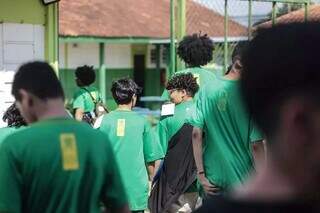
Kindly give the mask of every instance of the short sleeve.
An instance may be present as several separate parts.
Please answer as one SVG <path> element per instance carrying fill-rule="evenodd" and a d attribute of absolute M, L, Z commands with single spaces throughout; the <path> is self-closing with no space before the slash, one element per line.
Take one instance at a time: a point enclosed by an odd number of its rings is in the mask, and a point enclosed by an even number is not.
<path fill-rule="evenodd" d="M 264 139 L 264 135 L 261 130 L 257 127 L 255 123 L 252 122 L 250 129 L 250 142 L 255 143 L 253 142 L 258 142 Z"/>
<path fill-rule="evenodd" d="M 148 121 L 145 121 L 145 129 L 143 135 L 143 149 L 145 161 L 148 163 L 148 162 L 152 162 L 160 159 L 164 157 L 163 151 L 158 138 Z"/>
<path fill-rule="evenodd" d="M 106 174 L 107 180 L 107 184 L 106 186 L 104 195 L 106 200 L 106 206 L 111 209 L 119 208 L 122 207 L 127 204 L 127 197 L 122 180 L 114 154 L 111 146 L 108 142 L 109 145 L 107 146 L 108 150 L 108 161 L 107 176 Z"/>
<path fill-rule="evenodd" d="M 160 145 L 161 145 L 162 149 L 164 153 L 164 155 L 167 151 L 168 143 L 168 133 L 167 126 L 164 124 L 166 123 L 165 120 L 161 120 L 157 125 L 155 128 L 155 131 L 158 136 Z"/>
<path fill-rule="evenodd" d="M 0 198 L 0 212 L 20 212 L 21 208 L 22 178 L 19 169 L 18 161 L 15 158 L 10 150 L 9 144 L 12 143 L 12 138 L 9 136 L 3 143 L 0 150 L 0 191 L 1 189 Z"/>
<path fill-rule="evenodd" d="M 78 109 L 76 108 L 83 109 L 84 111 L 85 107 L 85 102 L 84 98 L 81 94 L 80 92 L 80 94 L 76 94 L 74 97 L 73 104 L 73 109 Z"/>
<path fill-rule="evenodd" d="M 203 114 L 204 110 L 203 105 L 203 95 L 204 95 L 202 91 L 201 92 L 200 90 L 198 99 L 196 101 L 196 106 L 188 116 L 186 120 L 188 124 L 193 125 L 191 126 L 197 127 L 203 129 L 205 124 L 204 116 Z"/>

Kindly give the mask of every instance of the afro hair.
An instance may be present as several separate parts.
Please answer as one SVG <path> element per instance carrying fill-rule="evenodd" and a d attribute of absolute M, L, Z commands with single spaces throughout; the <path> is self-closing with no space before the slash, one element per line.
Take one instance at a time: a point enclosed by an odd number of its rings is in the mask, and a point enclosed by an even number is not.
<path fill-rule="evenodd" d="M 6 122 L 8 125 L 8 127 L 17 127 L 26 126 L 27 124 L 24 119 L 21 115 L 17 107 L 16 108 L 16 104 L 12 104 L 6 111 L 4 114 L 3 118 L 2 118 L 4 122 Z"/>
<path fill-rule="evenodd" d="M 96 76 L 95 71 L 93 67 L 94 66 L 90 66 L 84 65 L 85 66 L 77 67 L 75 73 L 77 80 L 78 78 L 83 85 L 84 86 L 88 86 L 95 82 Z"/>
<path fill-rule="evenodd" d="M 187 94 L 192 97 L 196 94 L 199 89 L 199 85 L 197 83 L 197 79 L 190 73 L 183 73 L 181 74 L 177 74 L 172 77 L 168 82 L 166 88 L 168 90 L 176 89 L 181 90 L 186 90 Z"/>
<path fill-rule="evenodd" d="M 184 37 L 182 41 L 179 44 L 177 51 L 178 56 L 190 67 L 199 67 L 207 64 L 212 60 L 213 56 L 214 45 L 213 42 L 207 35 L 193 34 L 194 35 L 189 35 Z"/>

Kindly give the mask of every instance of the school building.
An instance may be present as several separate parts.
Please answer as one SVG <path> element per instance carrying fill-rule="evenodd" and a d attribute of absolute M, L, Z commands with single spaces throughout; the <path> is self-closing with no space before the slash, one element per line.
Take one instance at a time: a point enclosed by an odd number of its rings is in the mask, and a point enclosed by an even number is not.
<path fill-rule="evenodd" d="M 143 96 L 159 96 L 163 90 L 169 65 L 170 23 L 170 0 L 107 0 L 90 0 L 80 0 L 68 1 L 59 2 L 59 73 L 68 101 L 70 101 L 74 92 L 77 88 L 74 79 L 74 71 L 76 67 L 86 64 L 95 66 L 97 73 L 96 85 L 104 94 L 108 107 L 113 108 L 114 104 L 109 89 L 113 80 L 121 77 L 128 76 L 134 79 L 144 90 Z M 224 33 L 224 17 L 216 12 L 195 2 L 188 0 L 187 10 L 193 13 L 187 12 L 187 16 L 197 20 L 188 22 L 186 29 L 188 34 L 197 33 L 207 33 L 216 43 L 217 49 L 223 49 Z M 247 28 L 229 19 L 229 41 L 235 41 L 247 39 Z M 214 60 L 218 65 L 223 63 L 223 51 L 219 51 Z"/>
<path fill-rule="evenodd" d="M 53 66 L 56 68 L 58 75 L 58 7 L 57 3 L 49 4 L 44 4 L 50 0 L 1 0 L 0 7 L 0 98 L 0 127 L 4 125 L 2 121 L 2 115 L 9 105 L 14 101 L 11 95 L 11 84 L 14 73 L 21 64 L 33 60 L 46 60 Z"/>

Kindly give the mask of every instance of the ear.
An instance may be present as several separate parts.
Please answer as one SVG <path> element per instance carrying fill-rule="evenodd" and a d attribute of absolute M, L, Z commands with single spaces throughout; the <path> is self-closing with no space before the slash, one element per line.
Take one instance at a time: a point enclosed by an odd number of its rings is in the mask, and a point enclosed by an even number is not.
<path fill-rule="evenodd" d="M 24 89 L 20 89 L 19 92 L 21 99 L 21 103 L 22 105 L 26 105 L 30 107 L 32 107 L 34 105 L 34 101 L 30 93 L 28 92 Z"/>
<path fill-rule="evenodd" d="M 182 97 L 183 97 L 187 96 L 187 92 L 184 88 L 182 91 L 181 89 Z"/>

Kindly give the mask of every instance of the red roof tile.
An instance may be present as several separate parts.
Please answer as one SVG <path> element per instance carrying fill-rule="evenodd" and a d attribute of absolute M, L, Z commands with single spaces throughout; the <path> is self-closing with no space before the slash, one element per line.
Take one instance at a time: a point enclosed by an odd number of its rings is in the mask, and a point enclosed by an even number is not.
<path fill-rule="evenodd" d="M 59 4 L 60 13 L 59 14 L 59 33 L 63 36 L 85 36 L 108 37 L 139 37 L 162 38 L 168 38 L 170 34 L 170 0 L 80 0 L 61 0 Z M 189 34 L 201 31 L 212 37 L 223 37 L 224 33 L 224 29 L 223 16 L 213 11 L 190 0 L 187 0 L 187 33 Z M 229 24 L 229 36 L 242 36 L 246 35 L 246 28 L 230 19 Z"/>
<path fill-rule="evenodd" d="M 304 9 L 297 10 L 279 17 L 276 21 L 276 24 L 282 24 L 296 22 L 304 22 L 305 20 L 305 9 L 303 8 Z M 311 5 L 309 8 L 308 17 L 308 21 L 320 21 L 320 5 Z M 270 22 L 269 20 L 268 22 L 261 24 L 257 27 L 270 27 L 272 24 L 271 20 Z"/>

